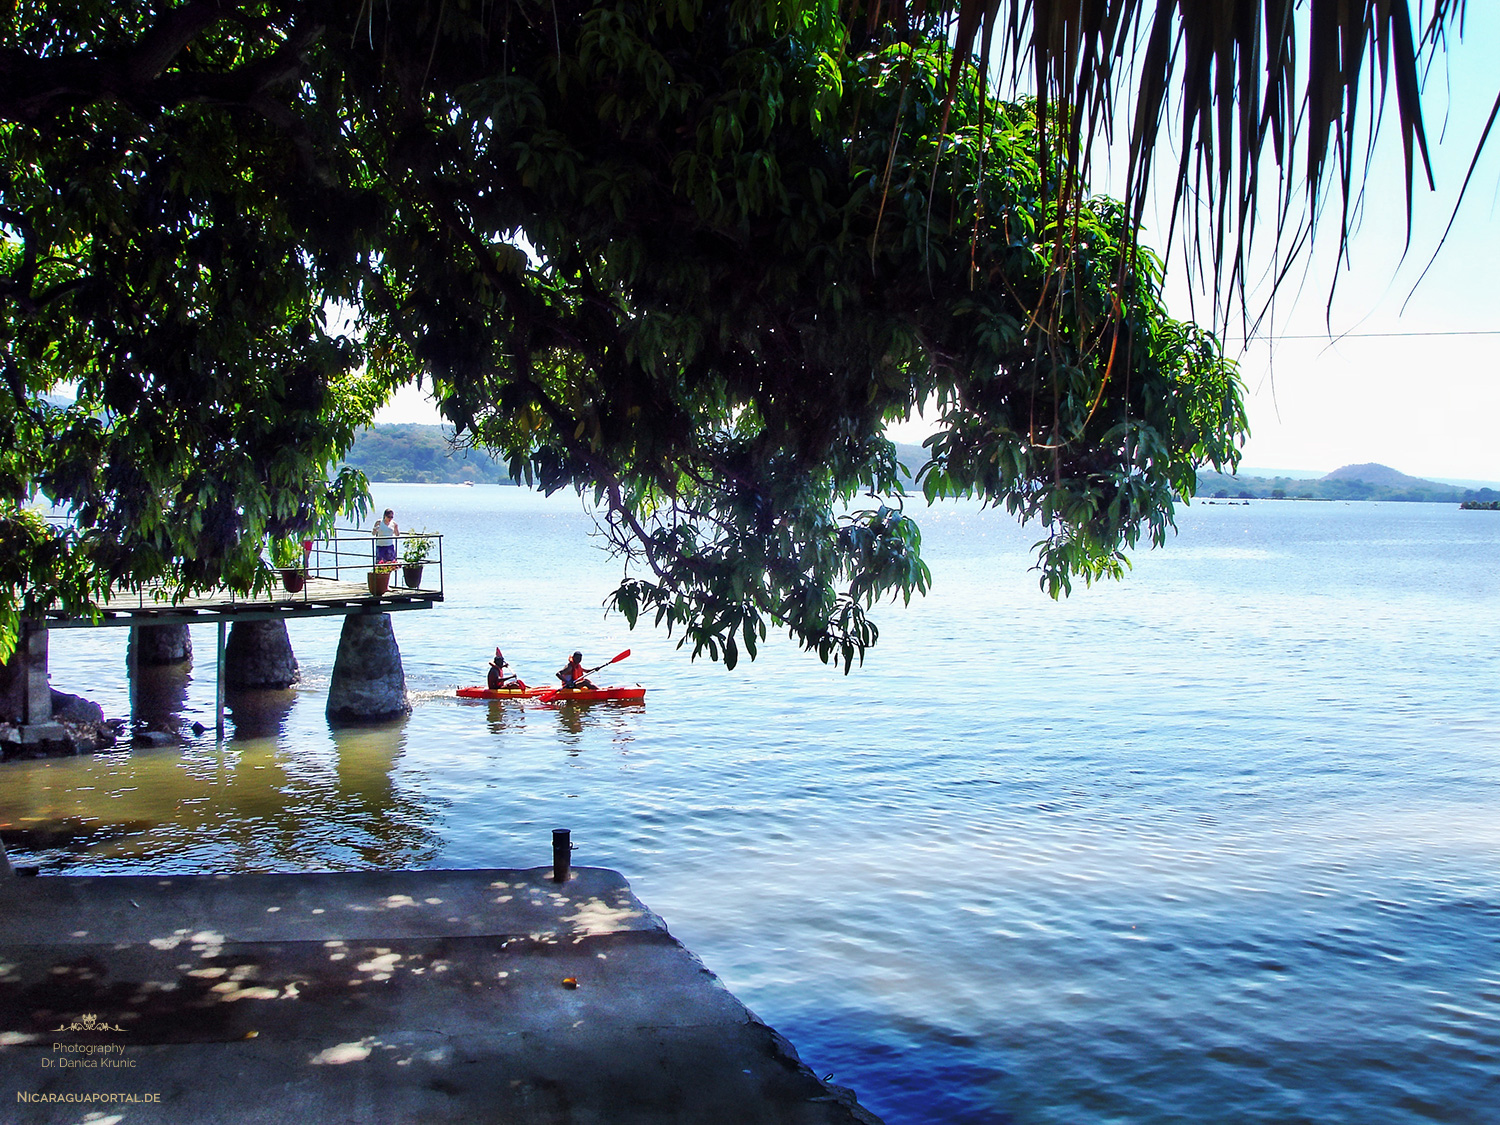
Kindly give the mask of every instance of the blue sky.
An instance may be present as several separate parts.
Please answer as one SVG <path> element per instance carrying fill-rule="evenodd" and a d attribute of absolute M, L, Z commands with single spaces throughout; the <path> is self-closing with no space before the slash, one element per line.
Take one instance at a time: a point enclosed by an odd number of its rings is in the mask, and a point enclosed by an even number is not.
<path fill-rule="evenodd" d="M 1240 358 L 1249 396 L 1252 435 L 1245 451 L 1245 465 L 1330 470 L 1344 464 L 1375 460 L 1419 476 L 1500 480 L 1500 443 L 1495 436 L 1500 404 L 1500 229 L 1496 226 L 1500 165 L 1500 138 L 1491 138 L 1445 246 L 1419 286 L 1416 281 L 1433 257 L 1500 85 L 1500 5 L 1470 5 L 1465 38 L 1431 71 L 1425 101 L 1437 190 L 1418 189 L 1410 250 L 1403 255 L 1406 233 L 1405 200 L 1399 133 L 1389 129 L 1366 182 L 1366 208 L 1328 312 L 1328 289 L 1336 267 L 1335 223 L 1326 224 L 1312 258 L 1305 283 L 1278 292 L 1275 343 L 1253 343 Z M 1457 335 L 1377 335 L 1396 333 L 1464 333 Z"/>
<path fill-rule="evenodd" d="M 1405 196 L 1399 135 L 1395 127 L 1385 131 L 1366 183 L 1364 212 L 1341 269 L 1336 254 L 1336 217 L 1331 211 L 1312 254 L 1276 296 L 1272 341 L 1226 341 L 1242 366 L 1251 426 L 1244 467 L 1329 471 L 1346 464 L 1375 461 L 1417 476 L 1500 482 L 1500 224 L 1500 137 L 1494 137 L 1482 158 L 1446 245 L 1414 294 L 1413 287 L 1435 251 L 1500 85 L 1500 4 L 1469 5 L 1465 37 L 1430 71 L 1424 103 L 1438 191 L 1419 183 L 1410 250 L 1406 250 Z M 380 412 L 377 421 L 437 422 L 436 410 L 420 392 L 408 387 Z M 1189 316 L 1190 304 L 1177 253 L 1168 295 L 1175 315 Z M 920 423 L 900 429 L 903 440 L 920 440 L 925 428 Z M 1338 282 L 1330 309 L 1329 288 L 1338 267 Z M 1102 184 L 1096 167 L 1095 186 L 1108 191 L 1108 170 Z M 1267 253 L 1272 241 L 1263 229 L 1260 247 Z"/>

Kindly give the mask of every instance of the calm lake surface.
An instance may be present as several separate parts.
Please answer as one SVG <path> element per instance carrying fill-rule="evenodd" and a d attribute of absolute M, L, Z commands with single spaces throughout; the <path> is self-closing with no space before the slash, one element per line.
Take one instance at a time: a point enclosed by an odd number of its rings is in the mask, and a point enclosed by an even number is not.
<path fill-rule="evenodd" d="M 921 603 L 877 611 L 881 642 L 847 679 L 782 642 L 733 672 L 687 659 L 664 634 L 602 614 L 618 565 L 599 551 L 579 502 L 506 487 L 375 486 L 375 508 L 395 507 L 401 526 L 444 532 L 448 601 L 434 610 L 392 615 L 415 704 L 409 720 L 368 731 L 330 732 L 323 711 L 339 620 L 292 624 L 304 682 L 278 700 L 236 700 L 226 742 L 0 767 L 0 815 L 15 861 L 67 873 L 546 865 L 552 827 L 571 827 L 580 864 L 615 867 L 738 997 L 888 1122 L 1500 1122 L 1500 515 L 1425 504 L 1193 504 L 1166 550 L 1138 553 L 1129 577 L 1050 602 L 1028 572 L 1033 531 L 971 505 L 919 512 L 936 590 Z M 633 649 L 602 681 L 647 684 L 645 707 L 552 708 L 458 701 L 451 689 L 478 681 L 497 642 L 525 678 L 545 683 L 576 646 L 592 664 Z M 52 683 L 128 715 L 124 629 L 53 633 Z M 212 724 L 214 627 L 194 630 L 199 669 L 142 683 L 140 705 Z"/>

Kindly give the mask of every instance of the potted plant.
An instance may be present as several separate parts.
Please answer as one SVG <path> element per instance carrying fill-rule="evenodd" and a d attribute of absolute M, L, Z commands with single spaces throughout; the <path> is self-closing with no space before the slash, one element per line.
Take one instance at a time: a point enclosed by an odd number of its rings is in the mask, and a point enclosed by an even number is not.
<path fill-rule="evenodd" d="M 423 565 L 428 559 L 428 555 L 433 543 L 432 534 L 420 530 L 402 534 L 402 557 L 404 582 L 408 588 L 415 589 L 419 587 L 422 575 Z"/>
<path fill-rule="evenodd" d="M 270 551 L 273 567 L 280 571 L 283 584 L 287 592 L 296 593 L 302 590 L 305 580 L 305 576 L 302 566 L 304 558 L 301 546 L 297 541 L 283 538 L 276 538 L 271 541 Z"/>
<path fill-rule="evenodd" d="M 396 563 L 380 563 L 373 566 L 367 574 L 367 585 L 372 596 L 379 597 L 383 596 L 387 593 L 391 579 L 392 572 L 396 569 Z"/>

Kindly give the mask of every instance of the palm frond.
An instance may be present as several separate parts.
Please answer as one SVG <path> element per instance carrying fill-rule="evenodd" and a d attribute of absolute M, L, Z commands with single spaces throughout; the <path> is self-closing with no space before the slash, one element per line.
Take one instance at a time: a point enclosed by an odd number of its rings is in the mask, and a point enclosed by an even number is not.
<path fill-rule="evenodd" d="M 1422 72 L 1447 46 L 1450 29 L 1462 35 L 1466 0 L 1396 0 L 853 0 L 852 17 L 895 38 L 920 33 L 924 21 L 944 21 L 955 48 L 951 89 L 962 65 L 991 65 L 1009 94 L 1021 93 L 1025 74 L 1038 100 L 1039 144 L 1062 155 L 1070 177 L 1087 171 L 1092 137 L 1112 137 L 1120 110 L 1130 104 L 1129 161 L 1123 195 L 1138 222 L 1150 194 L 1160 144 L 1171 131 L 1179 154 L 1172 189 L 1171 226 L 1182 216 L 1190 252 L 1214 278 L 1221 296 L 1237 293 L 1243 303 L 1247 258 L 1256 227 L 1263 167 L 1275 169 L 1275 232 L 1301 227 L 1293 208 L 1312 226 L 1336 187 L 1341 250 L 1347 241 L 1373 144 L 1392 102 L 1404 156 L 1409 229 L 1418 162 L 1429 187 L 1433 180 L 1422 110 Z"/>

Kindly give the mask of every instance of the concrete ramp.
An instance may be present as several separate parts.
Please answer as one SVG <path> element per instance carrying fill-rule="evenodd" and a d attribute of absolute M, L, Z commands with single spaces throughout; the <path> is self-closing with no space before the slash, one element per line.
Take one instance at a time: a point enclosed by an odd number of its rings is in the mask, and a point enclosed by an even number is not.
<path fill-rule="evenodd" d="M 584 867 L 556 885 L 548 867 L 526 870 L 384 872 L 151 877 L 14 877 L 0 880 L 0 1122 L 107 1125 L 145 1123 L 534 1123 L 781 1122 L 814 1125 L 877 1121 L 846 1091 L 819 1083 L 786 1041 L 748 1012 L 637 898 L 617 872 Z"/>

